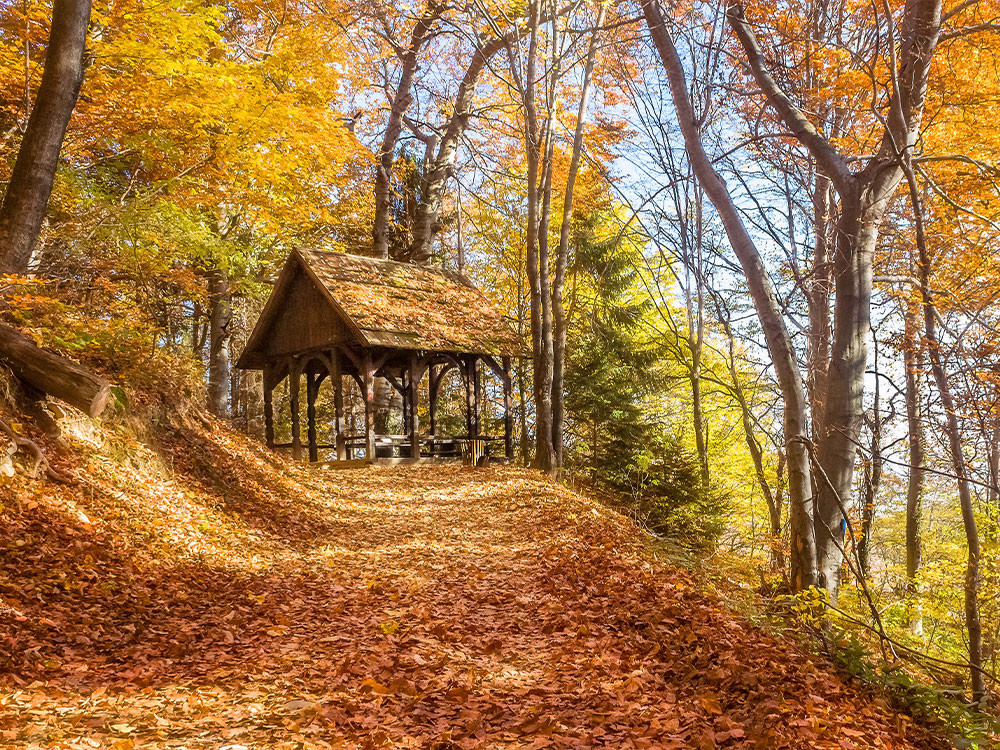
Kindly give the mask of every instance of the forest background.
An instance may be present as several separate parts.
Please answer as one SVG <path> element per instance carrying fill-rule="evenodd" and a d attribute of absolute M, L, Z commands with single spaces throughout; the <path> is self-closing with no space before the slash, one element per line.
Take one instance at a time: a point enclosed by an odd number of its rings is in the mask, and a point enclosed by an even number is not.
<path fill-rule="evenodd" d="M 305 246 L 441 266 L 467 273 L 507 315 L 532 354 L 514 368 L 519 460 L 597 492 L 656 532 L 719 560 L 726 573 L 765 592 L 786 591 L 808 620 L 825 601 L 844 630 L 822 630 L 856 672 L 910 690 L 913 678 L 965 690 L 981 705 L 995 679 L 1000 641 L 998 330 L 996 101 L 1000 92 L 996 3 L 980 1 L 725 3 L 448 3 L 124 0 L 91 7 L 83 74 L 41 235 L 23 258 L 5 257 L 4 316 L 39 341 L 111 375 L 117 399 L 167 413 L 190 401 L 256 436 L 263 433 L 260 375 L 233 368 L 287 252 Z M 45 2 L 0 1 L 0 169 L 10 182 L 42 79 L 54 8 Z M 379 420 L 390 432 L 401 415 L 387 384 L 381 384 Z M 457 382 L 444 393 L 442 427 L 462 422 Z M 498 383 L 487 383 L 487 427 L 501 419 Z M 934 712 L 952 710 L 948 691 L 919 694 Z M 324 390 L 319 416 L 331 410 Z"/>

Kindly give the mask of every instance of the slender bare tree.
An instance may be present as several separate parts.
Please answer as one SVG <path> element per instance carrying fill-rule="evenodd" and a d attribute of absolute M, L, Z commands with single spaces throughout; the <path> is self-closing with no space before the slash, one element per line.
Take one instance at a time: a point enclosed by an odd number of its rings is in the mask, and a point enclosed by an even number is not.
<path fill-rule="evenodd" d="M 643 13 L 669 83 L 673 105 L 693 171 L 719 215 L 734 252 L 746 276 L 747 283 L 774 367 L 783 399 L 791 538 L 790 579 L 794 589 L 801 590 L 815 584 L 817 572 L 808 428 L 808 404 L 794 349 L 771 278 L 725 182 L 716 169 L 701 140 L 702 118 L 697 117 L 691 105 L 684 67 L 656 0 L 642 0 Z"/>
<path fill-rule="evenodd" d="M 840 199 L 834 233 L 836 239 L 832 261 L 832 275 L 835 290 L 833 336 L 824 398 L 822 432 L 815 435 L 820 472 L 814 520 L 819 584 L 828 590 L 831 601 L 836 603 L 844 546 L 845 500 L 851 494 L 859 428 L 863 412 L 864 377 L 867 364 L 867 337 L 870 325 L 873 257 L 881 223 L 889 203 L 904 176 L 897 154 L 911 151 L 916 143 L 931 62 L 937 45 L 941 21 L 941 0 L 906 0 L 897 36 L 891 15 L 885 19 L 889 32 L 887 44 L 892 82 L 880 140 L 874 154 L 859 168 L 852 169 L 852 160 L 824 136 L 770 74 L 755 33 L 747 21 L 740 1 L 727 4 L 727 19 L 743 51 L 746 66 L 774 112 L 815 160 L 818 170 L 831 181 Z"/>

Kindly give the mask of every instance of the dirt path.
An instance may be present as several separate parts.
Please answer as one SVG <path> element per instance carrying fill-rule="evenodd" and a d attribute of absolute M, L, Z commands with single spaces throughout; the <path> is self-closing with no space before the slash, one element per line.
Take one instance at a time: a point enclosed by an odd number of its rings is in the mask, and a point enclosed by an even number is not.
<path fill-rule="evenodd" d="M 833 677 L 826 667 L 727 615 L 717 603 L 694 592 L 685 573 L 649 564 L 634 528 L 609 512 L 522 471 L 398 468 L 322 474 L 296 469 L 279 476 L 254 448 L 201 445 L 159 445 L 180 474 L 142 481 L 144 496 L 122 492 L 122 480 L 96 470 L 97 492 L 51 498 L 38 491 L 21 514 L 3 513 L 0 594 L 8 607 L 0 652 L 0 747 L 366 748 L 593 747 L 625 748 L 801 747 L 805 748 L 929 748 L 901 717 Z"/>

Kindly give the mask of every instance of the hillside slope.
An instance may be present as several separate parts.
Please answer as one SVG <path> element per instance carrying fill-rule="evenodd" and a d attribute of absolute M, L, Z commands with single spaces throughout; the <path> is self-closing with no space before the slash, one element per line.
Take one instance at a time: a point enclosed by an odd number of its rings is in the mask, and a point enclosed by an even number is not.
<path fill-rule="evenodd" d="M 686 573 L 650 561 L 640 532 L 624 519 L 527 471 L 508 469 L 376 468 L 334 472 L 291 466 L 228 431 L 156 432 L 142 444 L 125 426 L 96 429 L 80 421 L 57 453 L 57 465 L 79 477 L 68 489 L 17 478 L 0 511 L 0 747 L 232 748 L 712 747 L 925 748 L 937 746 L 901 717 L 837 678 L 826 666 L 727 613 L 719 602 L 697 592 Z"/>

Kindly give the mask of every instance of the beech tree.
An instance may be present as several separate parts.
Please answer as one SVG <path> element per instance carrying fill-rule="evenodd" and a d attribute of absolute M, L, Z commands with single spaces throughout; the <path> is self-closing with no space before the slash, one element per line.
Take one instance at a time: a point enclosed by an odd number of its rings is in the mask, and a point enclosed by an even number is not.
<path fill-rule="evenodd" d="M 24 274 L 28 269 L 31 256 L 44 220 L 66 131 L 82 85 L 86 64 L 86 39 L 91 11 L 91 0 L 54 0 L 51 27 L 43 74 L 0 210 L 0 270 L 6 273 Z"/>
<path fill-rule="evenodd" d="M 776 373 L 783 400 L 785 449 L 788 471 L 788 484 L 791 534 L 790 578 L 795 589 L 801 590 L 817 583 L 817 567 L 808 428 L 808 408 L 804 386 L 791 337 L 786 326 L 771 278 L 724 181 L 714 166 L 702 143 L 700 129 L 701 120 L 696 116 L 690 102 L 684 68 L 672 37 L 655 0 L 643 0 L 642 7 L 646 22 L 668 79 L 673 104 L 692 168 L 720 217 L 731 245 L 746 276 L 747 283 Z"/>

